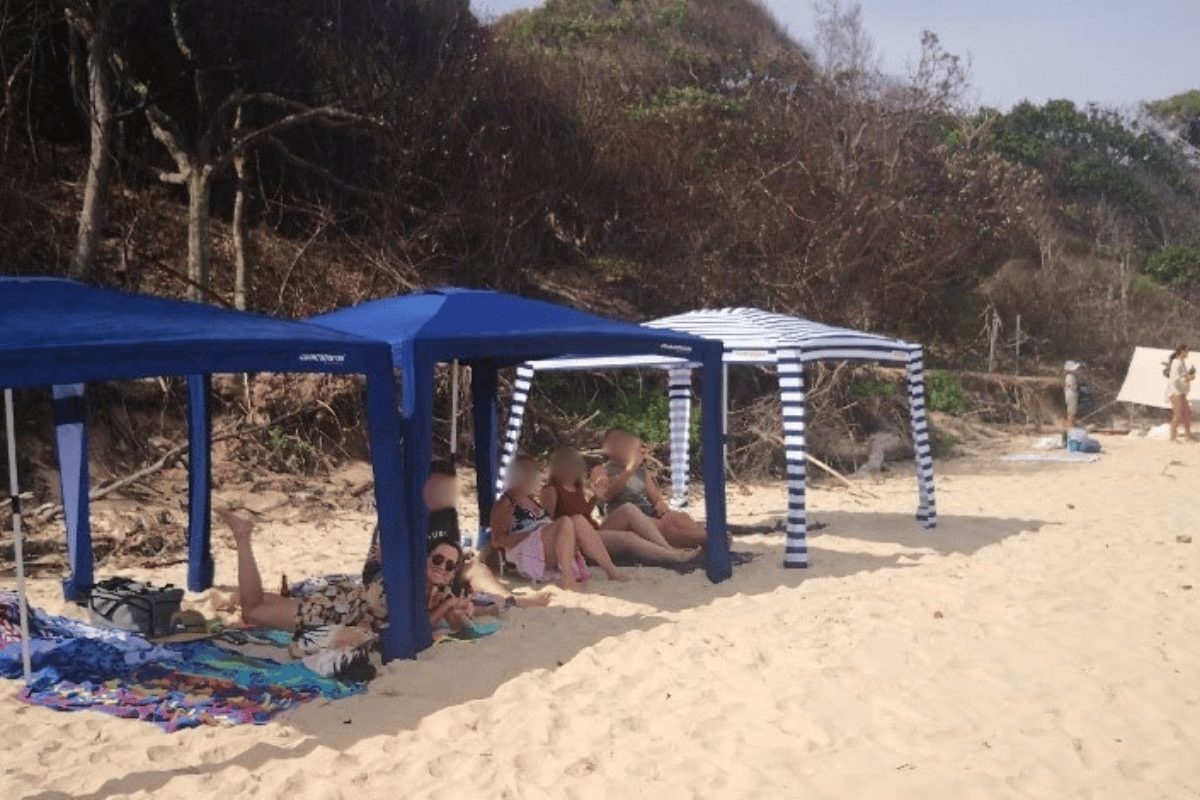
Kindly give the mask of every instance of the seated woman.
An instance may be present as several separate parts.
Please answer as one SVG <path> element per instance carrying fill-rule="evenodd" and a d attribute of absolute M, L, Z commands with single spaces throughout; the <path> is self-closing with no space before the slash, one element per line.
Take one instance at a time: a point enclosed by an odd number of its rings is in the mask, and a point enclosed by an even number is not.
<path fill-rule="evenodd" d="M 435 639 L 450 632 L 460 630 L 470 623 L 474 610 L 472 600 L 465 595 L 455 595 L 451 587 L 462 558 L 461 547 L 456 539 L 442 537 L 430 541 L 430 552 L 426 562 L 426 604 L 431 626 Z"/>
<path fill-rule="evenodd" d="M 655 480 L 648 474 L 644 465 L 644 444 L 639 438 L 623 428 L 612 428 L 604 435 L 603 448 L 609 460 L 591 471 L 591 481 L 597 500 L 608 509 L 618 509 L 627 504 L 632 504 L 655 522 L 667 542 L 674 546 L 684 548 L 701 547 L 707 542 L 707 534 L 704 528 L 688 515 L 682 512 L 670 510 Z"/>
<path fill-rule="evenodd" d="M 511 607 L 544 607 L 550 603 L 550 595 L 544 592 L 520 596 L 514 595 L 496 576 L 482 558 L 461 554 L 460 531 L 457 510 L 459 492 L 457 472 L 450 462 L 437 460 L 431 463 L 430 475 L 423 488 L 423 498 L 429 513 L 428 537 L 431 545 L 444 541 L 453 541 L 460 549 L 456 579 L 466 582 L 471 587 L 478 610 L 498 612 Z M 363 581 L 370 581 L 380 573 L 378 529 L 376 527 L 363 571 Z"/>
<path fill-rule="evenodd" d="M 653 521 L 634 505 L 627 503 L 609 513 L 599 525 L 594 521 L 592 513 L 596 505 L 596 497 L 589 497 L 583 484 L 587 469 L 582 454 L 574 448 L 564 447 L 556 450 L 549 460 L 548 479 L 540 494 L 540 503 L 555 519 L 566 516 L 581 516 L 597 530 L 609 554 L 629 556 L 648 563 L 667 564 L 684 563 L 695 559 L 701 548 L 679 549 L 670 546 Z"/>
<path fill-rule="evenodd" d="M 589 579 L 588 569 L 580 554 L 581 550 L 596 562 L 612 581 L 629 581 L 628 577 L 615 567 L 597 531 L 580 515 L 552 519 L 533 495 L 539 478 L 537 462 L 531 456 L 521 455 L 514 460 L 510 468 L 508 489 L 497 501 L 492 511 L 490 520 L 492 545 L 505 551 L 520 573 L 531 580 L 544 581 L 559 577 L 563 589 L 574 590 L 580 581 Z"/>

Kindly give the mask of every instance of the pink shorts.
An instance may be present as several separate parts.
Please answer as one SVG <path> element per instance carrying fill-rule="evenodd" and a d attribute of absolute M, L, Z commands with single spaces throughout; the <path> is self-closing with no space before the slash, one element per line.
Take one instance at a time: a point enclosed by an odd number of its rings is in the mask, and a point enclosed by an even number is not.
<path fill-rule="evenodd" d="M 514 564 L 521 575 L 534 582 L 552 582 L 560 576 L 558 570 L 545 566 L 545 548 L 541 533 L 544 526 L 540 526 L 527 535 L 514 547 L 506 551 L 506 558 Z M 590 578 L 590 572 L 581 554 L 576 550 L 575 559 L 575 567 L 576 579 L 582 581 Z"/>

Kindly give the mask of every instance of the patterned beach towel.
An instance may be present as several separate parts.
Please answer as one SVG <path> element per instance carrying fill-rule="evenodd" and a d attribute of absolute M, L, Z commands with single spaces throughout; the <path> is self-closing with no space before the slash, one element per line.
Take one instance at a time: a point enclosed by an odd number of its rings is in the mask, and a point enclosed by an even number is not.
<path fill-rule="evenodd" d="M 67 711 L 91 709 L 121 717 L 152 721 L 168 732 L 201 725 L 264 724 L 282 712 L 318 698 L 337 699 L 365 691 L 365 684 L 344 682 L 320 676 L 299 662 L 281 662 L 237 652 L 232 644 L 213 640 L 157 644 L 129 633 L 97 628 L 78 621 L 30 609 L 30 648 L 33 671 L 30 684 L 17 695 L 22 702 Z M 0 590 L 0 677 L 22 678 L 19 634 L 14 624 L 17 617 L 17 598 L 14 592 Z M 259 644 L 283 644 L 270 634 L 245 632 L 241 638 Z"/>

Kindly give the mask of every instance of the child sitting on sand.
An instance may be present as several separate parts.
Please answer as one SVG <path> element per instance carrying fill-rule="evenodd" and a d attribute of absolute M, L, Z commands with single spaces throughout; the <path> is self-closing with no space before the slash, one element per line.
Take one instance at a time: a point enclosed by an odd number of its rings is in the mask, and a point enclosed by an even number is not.
<path fill-rule="evenodd" d="M 596 562 L 611 580 L 624 582 L 630 579 L 614 565 L 598 532 L 581 515 L 565 516 L 553 520 L 534 496 L 539 479 L 539 468 L 536 460 L 526 455 L 519 455 L 513 462 L 510 469 L 508 489 L 494 505 L 490 520 L 492 546 L 506 551 L 507 559 L 516 564 L 518 571 L 530 580 L 543 581 L 559 578 L 563 589 L 574 590 L 579 582 L 587 580 L 591 576 L 580 552 L 585 553 Z"/>

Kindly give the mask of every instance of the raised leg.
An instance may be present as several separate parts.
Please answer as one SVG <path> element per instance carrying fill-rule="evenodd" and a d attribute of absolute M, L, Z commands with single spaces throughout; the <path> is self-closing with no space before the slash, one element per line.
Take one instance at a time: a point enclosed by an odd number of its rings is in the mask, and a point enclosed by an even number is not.
<path fill-rule="evenodd" d="M 665 547 L 670 547 L 655 521 L 649 517 L 640 509 L 631 503 L 626 503 L 617 508 L 604 519 L 600 527 L 605 530 L 614 531 L 631 531 L 647 541 Z"/>
<path fill-rule="evenodd" d="M 218 513 L 231 530 L 236 544 L 238 564 L 238 593 L 242 619 L 247 624 L 287 631 L 295 631 L 297 623 L 296 615 L 299 603 L 297 599 L 264 592 L 260 571 L 252 547 L 251 535 L 254 527 L 252 522 L 225 510 Z"/>
<path fill-rule="evenodd" d="M 569 518 L 565 518 L 574 529 L 579 548 L 585 555 L 593 560 L 603 570 L 610 580 L 624 582 L 631 579 L 615 566 L 607 549 L 598 531 L 580 514 Z"/>
<path fill-rule="evenodd" d="M 704 528 L 684 512 L 674 511 L 668 511 L 658 518 L 659 527 L 666 541 L 672 546 L 680 548 L 688 548 L 701 547 L 707 542 L 707 533 Z"/>
<path fill-rule="evenodd" d="M 543 541 L 545 563 L 559 570 L 561 577 L 561 587 L 566 590 L 573 590 L 578 582 L 574 565 L 574 556 L 576 548 L 575 527 L 571 519 L 564 517 L 542 527 L 541 534 Z"/>

